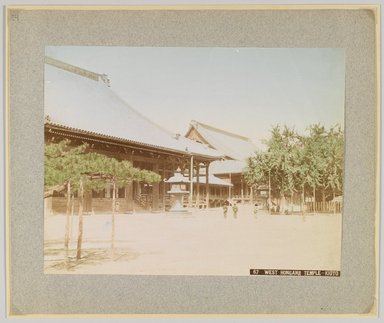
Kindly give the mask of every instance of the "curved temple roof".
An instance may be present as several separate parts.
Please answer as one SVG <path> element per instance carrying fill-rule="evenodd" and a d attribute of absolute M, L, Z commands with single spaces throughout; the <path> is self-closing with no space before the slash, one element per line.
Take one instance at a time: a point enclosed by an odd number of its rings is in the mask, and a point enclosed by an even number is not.
<path fill-rule="evenodd" d="M 235 134 L 193 120 L 190 124 L 191 126 L 186 136 L 188 136 L 188 133 L 194 128 L 205 141 L 211 146 L 230 158 L 237 160 L 244 160 L 249 157 L 252 156 L 256 149 L 256 147 L 253 143 L 249 138 L 245 137 Z"/>
<path fill-rule="evenodd" d="M 124 141 L 128 141 L 166 150 L 202 156 L 212 159 L 219 159 L 223 155 L 216 150 L 181 136 L 178 137 L 157 125 L 130 106 L 110 88 L 103 75 L 84 70 L 68 64 L 47 58 L 45 66 L 45 104 L 44 109 L 46 118 L 50 124 L 84 132 L 106 136 Z M 77 68 L 82 73 L 76 73 Z M 97 77 L 91 78 L 89 75 Z"/>

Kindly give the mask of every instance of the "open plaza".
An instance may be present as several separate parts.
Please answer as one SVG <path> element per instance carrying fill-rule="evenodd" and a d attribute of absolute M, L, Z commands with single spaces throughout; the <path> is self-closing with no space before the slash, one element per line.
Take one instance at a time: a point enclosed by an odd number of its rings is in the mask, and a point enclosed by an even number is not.
<path fill-rule="evenodd" d="M 271 215 L 265 210 L 254 213 L 251 205 L 239 205 L 238 215 L 235 219 L 231 208 L 225 219 L 222 208 L 215 208 L 204 210 L 194 210 L 188 215 L 176 215 L 168 213 L 141 213 L 116 215 L 115 248 L 111 251 L 111 215 L 84 215 L 83 255 L 81 261 L 76 261 L 77 216 L 73 217 L 71 223 L 70 264 L 68 268 L 63 265 L 64 255 L 64 239 L 65 215 L 46 216 L 45 221 L 45 272 L 57 274 L 117 274 L 150 275 L 249 275 L 249 269 L 340 270 L 342 214 Z"/>

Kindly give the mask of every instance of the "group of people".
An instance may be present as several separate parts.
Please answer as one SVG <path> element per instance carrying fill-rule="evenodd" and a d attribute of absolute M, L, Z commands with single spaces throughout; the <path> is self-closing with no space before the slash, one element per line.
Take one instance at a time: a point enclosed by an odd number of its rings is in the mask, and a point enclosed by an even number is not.
<path fill-rule="evenodd" d="M 238 208 L 237 204 L 236 203 L 235 201 L 232 205 L 232 203 L 225 203 L 223 207 L 223 210 L 224 218 L 227 218 L 228 210 L 229 206 L 233 207 L 232 208 L 234 218 L 237 218 Z"/>
<path fill-rule="evenodd" d="M 238 207 L 236 202 L 230 203 L 232 202 L 228 202 L 224 204 L 223 208 L 223 212 L 224 218 L 227 218 L 228 212 L 229 207 L 232 207 L 233 215 L 233 216 L 236 220 L 238 212 Z M 259 209 L 259 204 L 257 203 L 255 203 L 254 208 L 254 215 L 256 215 Z"/>

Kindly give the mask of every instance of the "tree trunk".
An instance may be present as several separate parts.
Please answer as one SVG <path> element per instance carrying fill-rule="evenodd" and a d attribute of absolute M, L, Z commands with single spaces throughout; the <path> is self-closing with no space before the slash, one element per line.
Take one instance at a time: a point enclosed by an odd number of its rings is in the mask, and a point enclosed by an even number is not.
<path fill-rule="evenodd" d="M 303 215 L 304 213 L 305 197 L 305 193 L 304 184 L 302 188 L 301 204 L 301 211 Z"/>
<path fill-rule="evenodd" d="M 271 177 L 270 170 L 269 168 L 268 179 L 268 197 L 269 201 L 268 202 L 268 209 L 270 215 L 271 213 L 271 205 L 272 201 L 271 196 Z"/>
<path fill-rule="evenodd" d="M 285 197 L 284 193 L 282 193 L 280 199 L 280 208 L 279 212 L 280 214 L 284 214 L 285 210 Z"/>
<path fill-rule="evenodd" d="M 69 239 L 70 241 L 74 239 L 73 234 L 73 225 L 74 209 L 74 202 L 75 204 L 74 198 L 74 194 L 72 194 L 71 199 L 71 207 L 70 224 L 70 235 Z"/>
<path fill-rule="evenodd" d="M 317 212 L 316 211 L 316 198 L 315 185 L 313 188 L 313 213 Z"/>
<path fill-rule="evenodd" d="M 70 221 L 71 201 L 71 185 L 70 180 L 67 185 L 67 204 L 66 213 L 65 232 L 64 242 L 65 252 L 65 265 L 68 266 L 69 262 L 69 227 Z"/>
<path fill-rule="evenodd" d="M 82 179 L 80 179 L 79 192 L 78 196 L 79 206 L 78 232 L 77 251 L 76 259 L 78 260 L 81 259 L 81 254 L 82 250 L 81 249 L 82 245 L 83 231 L 83 194 L 84 196 L 83 187 L 83 183 Z"/>
<path fill-rule="evenodd" d="M 111 243 L 111 249 L 114 250 L 115 232 L 115 215 L 116 197 L 116 185 L 114 181 L 113 184 L 112 201 L 112 220 L 111 218 L 112 226 Z"/>

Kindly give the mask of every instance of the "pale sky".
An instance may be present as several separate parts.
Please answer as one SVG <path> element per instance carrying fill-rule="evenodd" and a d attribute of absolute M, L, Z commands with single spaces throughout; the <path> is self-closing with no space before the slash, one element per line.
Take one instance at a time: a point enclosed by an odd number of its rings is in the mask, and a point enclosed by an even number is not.
<path fill-rule="evenodd" d="M 46 55 L 94 72 L 107 74 L 111 82 L 111 89 L 121 96 L 128 104 L 161 126 L 175 133 L 185 134 L 192 119 L 232 132 L 249 137 L 258 147 L 260 140 L 268 137 L 271 127 L 277 124 L 293 126 L 302 133 L 309 124 L 320 123 L 328 127 L 338 124 L 344 127 L 345 68 L 344 50 L 335 48 L 315 49 L 220 48 L 121 47 L 56 46 L 46 48 Z"/>

